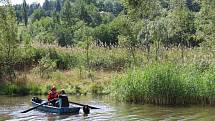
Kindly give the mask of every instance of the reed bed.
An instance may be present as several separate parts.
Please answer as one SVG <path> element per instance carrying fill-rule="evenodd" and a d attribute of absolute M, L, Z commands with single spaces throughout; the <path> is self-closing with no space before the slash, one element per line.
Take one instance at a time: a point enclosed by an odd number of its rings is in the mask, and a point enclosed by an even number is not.
<path fill-rule="evenodd" d="M 215 104 L 215 68 L 214 64 L 210 64 L 207 68 L 200 69 L 198 65 L 192 64 L 184 64 L 162 63 L 158 63 L 152 64 L 147 65 L 143 68 L 128 70 L 126 73 L 116 77 L 112 81 L 112 91 L 113 91 L 112 95 L 116 97 L 118 100 L 136 103 L 148 103 L 162 105 L 169 105 L 192 104 Z"/>

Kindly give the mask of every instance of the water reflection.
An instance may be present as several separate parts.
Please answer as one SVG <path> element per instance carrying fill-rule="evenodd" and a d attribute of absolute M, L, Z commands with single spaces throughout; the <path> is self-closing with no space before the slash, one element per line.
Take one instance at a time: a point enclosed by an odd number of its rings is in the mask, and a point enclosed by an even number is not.
<path fill-rule="evenodd" d="M 5 121 L 3 120 L 12 121 L 29 121 L 27 120 L 34 121 L 69 121 L 73 120 L 75 121 L 79 120 L 92 121 L 105 121 L 109 120 L 116 121 L 114 120 L 121 121 L 125 121 L 144 120 L 148 121 L 167 120 L 194 120 L 211 121 L 215 119 L 215 107 L 206 106 L 206 107 L 201 106 L 179 107 L 165 107 L 150 105 L 140 105 L 120 103 L 115 102 L 112 98 L 106 97 L 102 97 L 80 96 L 70 96 L 70 100 L 81 103 L 91 105 L 96 107 L 100 107 L 102 109 L 95 110 L 91 110 L 91 113 L 88 115 L 84 115 L 82 109 L 79 115 L 60 115 L 41 112 L 37 110 L 34 110 L 24 114 L 20 113 L 22 111 L 28 109 L 32 107 L 30 101 L 32 96 L 22 97 L 14 97 L 2 96 L 0 103 L 0 120 Z M 40 98 L 47 98 L 45 96 Z"/>

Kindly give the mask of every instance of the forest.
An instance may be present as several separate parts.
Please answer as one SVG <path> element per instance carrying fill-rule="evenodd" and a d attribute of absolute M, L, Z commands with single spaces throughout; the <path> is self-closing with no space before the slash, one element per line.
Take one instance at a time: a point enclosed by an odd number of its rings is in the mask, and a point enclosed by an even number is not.
<path fill-rule="evenodd" d="M 139 103 L 166 104 L 215 104 L 215 0 L 47 0 L 41 5 L 37 3 L 27 4 L 25 0 L 22 4 L 12 5 L 8 0 L 0 0 L 0 89 L 0 93 L 9 95 L 46 94 L 53 84 L 60 88 L 64 88 L 69 94 L 102 94 L 113 95 L 118 100 Z"/>

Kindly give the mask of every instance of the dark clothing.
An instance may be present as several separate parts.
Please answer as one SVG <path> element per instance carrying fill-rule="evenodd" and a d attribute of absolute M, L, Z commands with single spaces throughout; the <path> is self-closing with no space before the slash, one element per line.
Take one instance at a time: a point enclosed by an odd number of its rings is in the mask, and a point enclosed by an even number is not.
<path fill-rule="evenodd" d="M 63 94 L 59 95 L 59 102 L 58 100 L 59 104 L 59 107 L 69 107 L 69 105 L 68 96 L 66 94 Z"/>

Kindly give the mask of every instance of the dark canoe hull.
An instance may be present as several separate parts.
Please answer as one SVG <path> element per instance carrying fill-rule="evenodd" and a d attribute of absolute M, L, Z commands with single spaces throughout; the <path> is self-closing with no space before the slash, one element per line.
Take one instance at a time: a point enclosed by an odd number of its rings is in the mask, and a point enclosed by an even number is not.
<path fill-rule="evenodd" d="M 81 107 L 70 107 L 72 106 L 68 107 L 62 107 L 64 108 L 55 107 L 47 105 L 43 105 L 37 108 L 37 109 L 42 111 L 50 113 L 65 114 L 79 114 L 80 108 Z M 32 105 L 35 106 L 37 106 L 41 104 L 42 103 L 37 103 L 33 101 L 32 100 Z"/>

